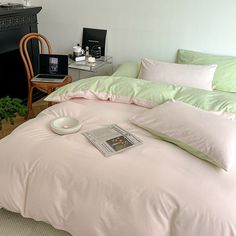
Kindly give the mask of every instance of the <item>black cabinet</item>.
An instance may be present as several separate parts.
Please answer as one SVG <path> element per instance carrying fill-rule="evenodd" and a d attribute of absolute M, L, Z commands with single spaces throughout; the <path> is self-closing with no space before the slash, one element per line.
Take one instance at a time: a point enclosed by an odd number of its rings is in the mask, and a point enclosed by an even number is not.
<path fill-rule="evenodd" d="M 37 15 L 42 8 L 40 7 L 20 7 L 18 8 L 0 9 L 0 82 L 0 97 L 8 96 L 22 98 L 25 102 L 27 99 L 27 80 L 25 72 L 23 63 L 20 56 L 19 49 L 19 43 L 21 38 L 26 34 L 32 32 L 38 32 L 38 26 Z M 32 58 L 33 65 L 36 70 L 38 62 L 38 44 L 33 42 L 29 47 L 29 52 Z M 35 99 L 32 100 L 37 100 L 38 95 L 37 92 L 34 95 Z"/>

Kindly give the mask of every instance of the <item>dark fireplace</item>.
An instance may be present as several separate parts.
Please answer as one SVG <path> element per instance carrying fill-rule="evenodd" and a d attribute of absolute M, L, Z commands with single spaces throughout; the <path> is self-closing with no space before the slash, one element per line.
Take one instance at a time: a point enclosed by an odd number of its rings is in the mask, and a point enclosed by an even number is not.
<path fill-rule="evenodd" d="M 27 100 L 27 79 L 25 71 L 23 62 L 20 55 L 19 48 L 19 43 L 21 38 L 26 34 L 32 32 L 37 32 L 37 14 L 41 9 L 41 7 L 19 7 L 15 8 L 0 8 L 0 81 L 1 79 L 0 88 L 0 98 L 6 96 L 16 97 L 22 99 L 25 103 Z M 37 63 L 39 51 L 38 50 L 38 46 L 36 43 L 32 43 L 29 48 L 29 52 L 32 58 L 34 68 L 37 68 Z M 42 97 L 42 93 L 36 90 L 34 93 L 33 98 L 34 101 L 41 97 Z"/>
<path fill-rule="evenodd" d="M 25 74 L 24 66 L 20 56 L 19 50 L 17 49 L 12 51 L 1 54 L 0 55 L 0 65 L 1 71 L 0 69 L 1 77 L 1 84 L 0 91 L 1 97 L 7 96 L 20 98 L 25 100 L 27 97 L 26 98 L 27 92 L 27 80 Z"/>

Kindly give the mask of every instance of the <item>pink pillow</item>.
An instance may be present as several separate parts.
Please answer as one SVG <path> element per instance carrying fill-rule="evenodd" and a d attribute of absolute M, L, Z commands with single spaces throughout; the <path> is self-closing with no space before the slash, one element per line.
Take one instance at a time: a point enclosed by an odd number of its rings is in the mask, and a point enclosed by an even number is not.
<path fill-rule="evenodd" d="M 163 62 L 145 58 L 146 59 L 142 59 L 141 68 L 139 78 L 146 80 L 153 81 L 163 82 L 171 84 L 190 87 L 202 89 L 212 91 L 212 83 L 214 75 L 217 65 L 198 65 L 180 64 Z"/>

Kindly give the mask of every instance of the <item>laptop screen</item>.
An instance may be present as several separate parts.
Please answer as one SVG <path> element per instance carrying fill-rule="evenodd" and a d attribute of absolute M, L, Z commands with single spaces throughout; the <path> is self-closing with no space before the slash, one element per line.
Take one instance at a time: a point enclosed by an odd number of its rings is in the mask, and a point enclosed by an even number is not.
<path fill-rule="evenodd" d="M 68 56 L 66 55 L 45 54 L 44 54 L 40 54 L 39 67 L 39 73 L 42 74 L 61 75 L 68 75 Z"/>

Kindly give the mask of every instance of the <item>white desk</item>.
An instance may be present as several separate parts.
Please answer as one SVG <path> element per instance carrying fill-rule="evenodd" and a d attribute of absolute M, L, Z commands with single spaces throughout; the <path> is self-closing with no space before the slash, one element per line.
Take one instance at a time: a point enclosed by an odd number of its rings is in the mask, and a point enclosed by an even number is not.
<path fill-rule="evenodd" d="M 97 58 L 95 63 L 90 63 L 85 60 L 86 61 L 73 62 L 75 61 L 71 60 L 71 64 L 69 61 L 69 68 L 80 70 L 91 72 L 96 72 L 97 69 L 107 64 L 112 64 L 112 57 L 108 56 L 102 56 L 101 58 Z"/>
<path fill-rule="evenodd" d="M 76 61 L 71 60 L 70 59 L 68 68 L 78 70 L 79 75 L 78 77 L 80 80 L 80 71 L 92 72 L 95 73 L 100 69 L 105 66 L 110 64 L 111 66 L 112 64 L 112 57 L 110 56 L 102 56 L 101 58 L 97 58 L 95 63 L 90 63 L 86 61 L 74 62 Z"/>

